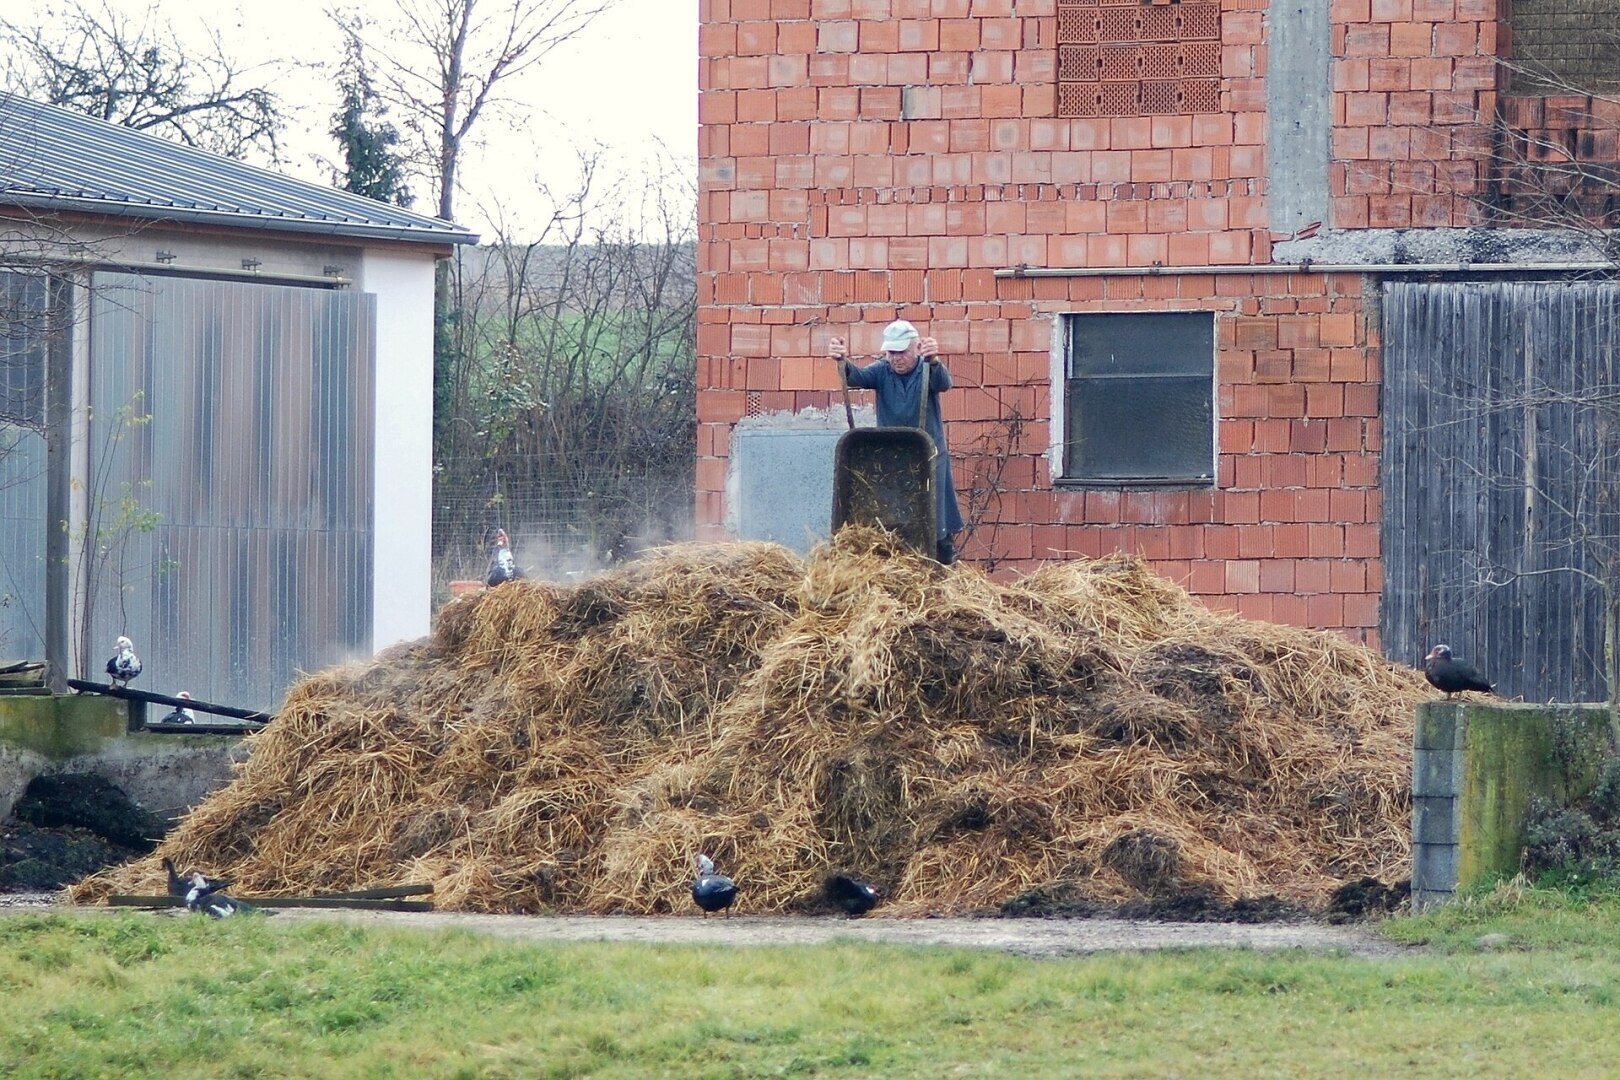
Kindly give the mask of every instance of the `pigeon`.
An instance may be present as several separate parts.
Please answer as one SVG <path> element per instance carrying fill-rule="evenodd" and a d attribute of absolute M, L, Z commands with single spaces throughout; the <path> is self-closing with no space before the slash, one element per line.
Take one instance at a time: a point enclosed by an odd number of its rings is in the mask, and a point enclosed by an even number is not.
<path fill-rule="evenodd" d="M 523 571 L 515 564 L 515 559 L 511 551 L 509 539 L 504 529 L 499 529 L 495 536 L 490 566 L 487 577 L 487 584 L 491 587 L 523 577 Z"/>
<path fill-rule="evenodd" d="M 1446 694 L 1446 699 L 1451 699 L 1455 693 L 1465 691 L 1493 692 L 1494 688 L 1475 668 L 1465 662 L 1454 659 L 1450 647 L 1444 644 L 1435 645 L 1425 658 L 1425 675 L 1429 683 Z"/>
<path fill-rule="evenodd" d="M 851 918 L 858 917 L 870 911 L 881 899 L 880 891 L 868 883 L 844 874 L 833 874 L 826 879 L 825 888 L 827 897 Z"/>
<path fill-rule="evenodd" d="M 736 897 L 738 888 L 730 878 L 715 872 L 714 863 L 705 855 L 700 854 L 695 857 L 698 874 L 692 885 L 693 900 L 703 911 L 706 917 L 708 913 L 729 909 Z"/>
<path fill-rule="evenodd" d="M 189 911 L 208 915 L 213 918 L 225 918 L 241 913 L 257 912 L 257 908 L 243 901 L 230 897 L 222 891 L 227 883 L 222 881 L 212 881 L 199 872 L 192 872 L 190 889 L 186 892 L 186 905 Z"/>
<path fill-rule="evenodd" d="M 127 687 L 128 683 L 142 672 L 142 663 L 134 653 L 132 640 L 125 636 L 119 636 L 115 643 L 115 654 L 107 661 L 106 672 L 114 684 Z"/>
<path fill-rule="evenodd" d="M 173 710 L 161 717 L 158 723 L 165 724 L 191 724 L 195 722 L 195 718 L 191 710 L 182 706 L 176 706 Z M 185 701 L 190 701 L 192 697 L 189 692 L 181 690 L 176 697 Z"/>

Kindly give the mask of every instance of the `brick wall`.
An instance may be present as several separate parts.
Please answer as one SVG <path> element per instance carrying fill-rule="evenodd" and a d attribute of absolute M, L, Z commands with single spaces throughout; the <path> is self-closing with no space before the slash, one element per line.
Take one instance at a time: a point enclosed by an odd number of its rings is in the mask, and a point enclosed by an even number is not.
<path fill-rule="evenodd" d="M 1475 225 L 1485 220 L 1479 197 L 1490 168 L 1492 132 L 1500 73 L 1497 57 L 1507 41 L 1506 0 L 1330 0 L 1333 25 L 1333 223 L 1340 228 L 1389 228 Z"/>
<path fill-rule="evenodd" d="M 1274 239 L 1266 213 L 1265 0 L 1221 0 L 1219 112 L 1056 118 L 1058 0 L 702 0 L 698 516 L 704 534 L 721 537 L 730 426 L 745 414 L 833 405 L 837 370 L 824 356 L 827 338 L 845 333 L 858 353 L 874 353 L 882 324 L 904 316 L 938 339 L 959 387 L 944 398 L 965 512 L 979 521 L 964 553 L 1006 573 L 1070 554 L 1136 551 L 1210 602 L 1254 616 L 1375 639 L 1379 590 L 1378 343 L 1357 275 L 1161 273 L 1039 279 L 995 277 L 1014 265 L 1149 268 L 1269 263 Z M 1459 224 L 1471 221 L 1486 146 L 1477 118 L 1496 109 L 1491 53 L 1501 32 L 1495 0 L 1334 0 L 1332 226 Z M 1053 319 L 1062 312 L 1201 309 L 1218 313 L 1218 486 L 1209 490 L 1054 489 L 1048 467 Z"/>
<path fill-rule="evenodd" d="M 1502 96 L 1499 105 L 1500 130 L 1488 202 L 1495 222 L 1542 228 L 1568 227 L 1584 231 L 1589 224 L 1611 229 L 1620 226 L 1620 101 L 1610 98 L 1568 94 L 1541 96 Z"/>
<path fill-rule="evenodd" d="M 1589 91 L 1600 87 L 1612 90 L 1616 71 L 1620 64 L 1620 42 L 1615 33 L 1616 6 L 1603 0 L 1514 0 L 1512 11 L 1512 50 L 1514 61 L 1511 83 L 1514 94 L 1565 96 L 1576 86 Z"/>

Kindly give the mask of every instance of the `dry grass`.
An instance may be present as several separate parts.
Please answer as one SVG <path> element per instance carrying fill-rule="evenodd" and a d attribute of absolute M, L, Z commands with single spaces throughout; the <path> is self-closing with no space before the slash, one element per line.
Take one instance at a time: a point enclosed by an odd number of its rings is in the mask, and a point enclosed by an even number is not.
<path fill-rule="evenodd" d="M 896 548 L 880 533 L 850 528 L 803 560 L 772 544 L 678 545 L 574 589 L 517 582 L 447 605 L 432 638 L 303 681 L 253 747 L 234 782 L 202 803 L 150 858 L 86 879 L 71 891 L 77 901 L 162 888 L 161 855 L 233 879 L 244 893 L 281 894 L 431 880 L 441 907 L 482 911 L 686 912 L 692 852 L 704 850 L 743 885 L 742 910 L 789 912 L 812 905 L 829 868 L 849 869 L 883 885 L 889 914 L 957 911 L 992 905 L 1037 886 L 1096 901 L 1203 888 L 1226 898 L 1272 894 L 1313 905 L 1345 878 L 1406 876 L 1412 706 L 1428 693 L 1422 677 L 1336 635 L 1257 623 L 1211 612 L 1133 559 L 1063 562 L 1005 586 L 968 567 L 945 568 Z"/>

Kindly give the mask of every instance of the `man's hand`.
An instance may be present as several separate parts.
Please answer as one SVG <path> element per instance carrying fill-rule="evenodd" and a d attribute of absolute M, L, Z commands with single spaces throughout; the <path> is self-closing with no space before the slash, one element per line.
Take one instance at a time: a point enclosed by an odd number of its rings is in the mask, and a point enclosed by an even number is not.
<path fill-rule="evenodd" d="M 928 359 L 936 358 L 939 351 L 939 346 L 937 340 L 932 337 L 925 337 L 920 340 L 918 348 L 918 354 L 921 358 Z"/>
<path fill-rule="evenodd" d="M 828 343 L 828 353 L 830 357 L 836 360 L 844 360 L 847 355 L 847 346 L 845 340 L 840 337 L 832 337 Z"/>

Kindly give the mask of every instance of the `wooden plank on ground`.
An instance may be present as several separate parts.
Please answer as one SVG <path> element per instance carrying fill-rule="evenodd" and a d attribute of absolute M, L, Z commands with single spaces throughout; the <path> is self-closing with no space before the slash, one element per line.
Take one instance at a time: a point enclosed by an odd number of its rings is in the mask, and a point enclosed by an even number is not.
<path fill-rule="evenodd" d="M 430 882 L 397 886 L 389 886 L 357 890 L 316 892 L 312 895 L 317 898 L 350 899 L 388 899 L 433 893 L 434 887 Z"/>
<path fill-rule="evenodd" d="M 297 908 L 408 911 L 433 911 L 433 902 L 386 898 L 379 899 L 332 897 L 268 897 L 232 896 L 244 903 L 263 908 Z M 160 908 L 184 907 L 184 898 L 161 894 L 116 894 L 108 898 L 108 906 Z"/>

